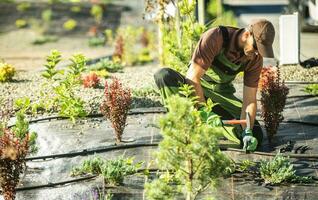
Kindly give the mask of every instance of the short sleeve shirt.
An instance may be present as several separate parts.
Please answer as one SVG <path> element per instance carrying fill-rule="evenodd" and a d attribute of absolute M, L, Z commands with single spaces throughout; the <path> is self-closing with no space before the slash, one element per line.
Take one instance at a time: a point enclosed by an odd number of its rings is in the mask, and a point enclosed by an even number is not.
<path fill-rule="evenodd" d="M 240 29 L 232 27 L 226 27 L 229 33 L 229 43 L 227 51 L 225 52 L 225 56 L 232 62 L 236 64 L 241 64 L 245 65 L 244 70 L 244 85 L 251 87 L 257 87 L 259 79 L 263 64 L 263 59 L 261 55 L 256 53 L 251 56 L 246 56 L 243 51 L 243 49 L 240 49 L 238 45 L 238 38 L 240 34 L 245 29 Z M 223 37 L 220 28 L 211 28 L 202 35 L 195 49 L 192 57 L 192 61 L 200 66 L 206 70 L 210 67 L 212 67 L 212 63 L 216 55 L 220 54 L 223 44 Z"/>

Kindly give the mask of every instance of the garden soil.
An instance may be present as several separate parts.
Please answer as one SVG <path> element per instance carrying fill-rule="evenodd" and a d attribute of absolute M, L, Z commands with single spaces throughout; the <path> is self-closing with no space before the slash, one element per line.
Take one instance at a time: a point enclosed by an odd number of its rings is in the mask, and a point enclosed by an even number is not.
<path fill-rule="evenodd" d="M 55 120 L 38 122 L 31 125 L 31 130 L 38 132 L 38 152 L 34 156 L 56 154 L 79 151 L 86 149 L 100 148 L 114 144 L 114 134 L 110 123 L 102 118 L 88 118 L 78 121 L 74 126 L 69 120 Z M 317 184 L 301 185 L 263 186 L 261 181 L 245 174 L 235 174 L 230 177 L 221 180 L 216 190 L 209 189 L 198 198 L 200 199 L 211 196 L 221 200 L 234 199 L 311 199 L 316 199 L 318 192 Z M 19 187 L 43 185 L 79 178 L 70 176 L 71 168 L 80 164 L 83 160 L 96 155 L 78 156 L 70 158 L 62 158 L 32 161 L 27 161 L 27 169 L 23 175 Z M 94 188 L 100 188 L 104 185 L 100 177 L 83 181 L 53 187 L 48 187 L 17 192 L 17 199 L 32 199 L 37 200 L 48 199 L 88 199 L 93 193 Z M 272 145 L 265 140 L 262 151 L 275 152 L 289 141 L 295 141 L 295 148 L 302 145 L 306 145 L 310 148 L 304 154 L 318 154 L 318 139 L 317 135 L 318 127 L 301 124 L 286 123 L 282 122 Z M 157 127 L 159 117 L 163 115 L 162 113 L 129 115 L 123 139 L 129 144 L 140 143 L 158 143 L 162 138 Z M 294 97 L 306 94 L 302 91 L 303 85 L 289 85 L 290 91 L 289 98 L 284 112 L 285 120 L 293 120 L 318 123 L 318 101 L 317 97 L 310 98 Z M 143 186 L 146 179 L 142 174 L 125 177 L 124 185 L 117 187 L 107 187 L 106 191 L 113 193 L 115 199 L 144 199 L 144 193 Z M 134 156 L 136 161 L 144 161 L 144 167 L 152 160 L 157 147 L 139 147 L 129 149 L 98 153 L 102 158 L 111 159 L 121 155 Z M 310 161 L 291 159 L 299 175 L 312 176 L 318 177 L 318 166 L 317 161 Z M 258 160 L 268 158 L 251 154 L 227 152 L 236 161 L 244 159 Z M 236 93 L 241 94 L 241 89 Z M 152 108 L 147 108 L 142 110 L 148 110 Z"/>

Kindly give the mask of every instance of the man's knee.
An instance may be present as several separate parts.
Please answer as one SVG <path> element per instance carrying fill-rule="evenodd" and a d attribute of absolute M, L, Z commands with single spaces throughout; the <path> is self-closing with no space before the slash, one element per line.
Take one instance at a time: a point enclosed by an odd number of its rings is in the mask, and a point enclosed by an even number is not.
<path fill-rule="evenodd" d="M 154 76 L 155 82 L 159 89 L 165 87 L 163 86 L 174 87 L 178 87 L 180 86 L 180 82 L 184 82 L 182 75 L 172 69 L 168 68 L 163 68 L 159 70 L 154 74 Z"/>

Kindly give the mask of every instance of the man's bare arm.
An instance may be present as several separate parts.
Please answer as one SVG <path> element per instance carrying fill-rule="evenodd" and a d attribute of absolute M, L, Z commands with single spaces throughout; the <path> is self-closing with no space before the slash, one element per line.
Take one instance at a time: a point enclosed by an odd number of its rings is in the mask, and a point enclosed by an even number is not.
<path fill-rule="evenodd" d="M 199 97 L 198 101 L 204 103 L 205 101 L 205 99 L 202 87 L 200 81 L 201 77 L 205 74 L 205 70 L 200 66 L 197 64 L 193 62 L 192 63 L 189 68 L 187 72 L 186 77 L 194 87 L 196 95 Z"/>
<path fill-rule="evenodd" d="M 246 119 L 246 111 L 248 111 L 250 115 L 251 125 L 251 129 L 253 129 L 253 127 L 256 115 L 257 105 L 256 95 L 257 93 L 257 88 L 250 87 L 246 86 L 244 86 L 243 91 L 243 103 L 241 115 L 241 119 Z M 241 126 L 245 129 L 247 127 L 244 125 Z"/>

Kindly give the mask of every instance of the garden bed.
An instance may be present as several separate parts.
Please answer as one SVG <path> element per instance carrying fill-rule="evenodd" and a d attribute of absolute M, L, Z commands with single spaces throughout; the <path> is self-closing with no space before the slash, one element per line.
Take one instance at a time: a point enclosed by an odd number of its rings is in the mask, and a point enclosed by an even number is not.
<path fill-rule="evenodd" d="M 114 145 L 114 134 L 109 122 L 100 118 L 87 118 L 81 119 L 74 125 L 66 119 L 60 120 L 43 121 L 31 124 L 30 129 L 39 133 L 37 143 L 40 150 L 34 156 L 39 156 L 81 151 L 101 148 Z M 76 179 L 70 176 L 71 168 L 79 164 L 85 159 L 95 155 L 87 155 L 64 158 L 28 161 L 28 167 L 21 181 L 20 188 L 32 186 L 46 185 L 47 187 L 17 192 L 17 199 L 41 199 L 49 197 L 51 199 L 80 199 L 93 192 L 91 188 L 102 187 L 102 182 L 100 178 L 96 178 L 50 187 L 50 183 L 57 183 Z M 246 174 L 235 173 L 231 176 L 222 180 L 216 190 L 208 190 L 201 195 L 199 199 L 211 195 L 219 199 L 275 199 L 279 198 L 288 199 L 314 199 L 318 192 L 317 184 L 302 185 L 298 184 L 290 184 L 278 186 L 263 186 L 261 181 L 250 175 Z M 318 127 L 301 124 L 287 123 L 282 122 L 274 141 L 270 146 L 265 139 L 263 152 L 276 152 L 289 141 L 295 141 L 295 149 L 302 145 L 308 145 L 309 149 L 304 154 L 318 154 L 316 133 Z M 147 114 L 129 115 L 123 139 L 131 142 L 123 145 L 143 143 L 153 144 L 161 141 L 160 130 L 156 127 L 158 118 L 163 113 L 151 113 Z M 303 85 L 289 85 L 290 93 L 284 113 L 285 121 L 292 120 L 311 122 L 317 122 L 318 101 L 317 97 L 305 98 L 296 96 L 304 95 Z M 123 186 L 107 188 L 107 191 L 114 194 L 114 199 L 140 199 L 144 196 L 143 187 L 146 178 L 141 174 L 126 177 Z M 98 153 L 102 158 L 111 159 L 122 155 L 135 157 L 135 161 L 145 161 L 144 168 L 153 158 L 153 154 L 156 150 L 157 146 L 139 147 Z M 298 174 L 317 177 L 317 159 L 310 161 L 306 159 L 292 159 Z M 248 159 L 255 161 L 269 157 L 258 155 L 227 151 L 228 156 L 237 161 Z M 138 111 L 150 111 L 154 108 L 142 108 Z M 237 84 L 237 94 L 241 94 L 241 87 Z M 155 177 L 155 173 L 151 177 Z M 133 82 L 138 85 L 138 82 Z"/>

